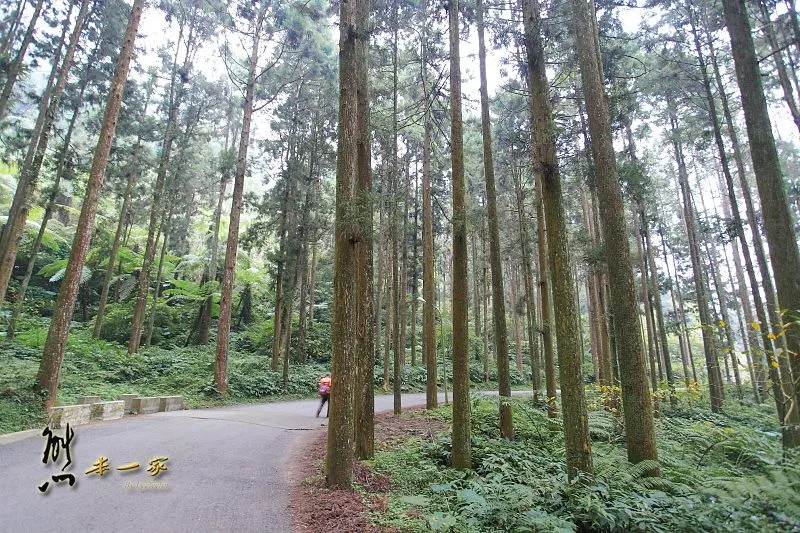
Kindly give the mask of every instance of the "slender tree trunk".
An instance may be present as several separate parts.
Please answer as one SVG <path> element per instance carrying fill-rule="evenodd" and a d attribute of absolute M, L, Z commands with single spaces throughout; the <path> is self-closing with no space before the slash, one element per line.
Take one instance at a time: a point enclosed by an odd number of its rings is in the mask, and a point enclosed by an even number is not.
<path fill-rule="evenodd" d="M 33 39 L 35 27 L 44 5 L 44 0 L 38 0 L 34 8 L 34 10 L 22 42 L 15 58 L 9 67 L 2 93 L 0 95 L 0 120 L 4 119 L 8 112 L 12 91 L 22 67 L 27 50 Z M 13 33 L 9 40 L 9 45 L 13 40 Z"/>
<path fill-rule="evenodd" d="M 541 32 L 538 0 L 523 0 L 523 18 L 528 67 L 533 131 L 533 166 L 541 194 L 547 232 L 547 245 L 552 272 L 554 306 L 565 439 L 567 471 L 569 478 L 574 479 L 580 472 L 592 477 L 594 472 L 581 365 L 581 352 L 579 342 L 577 309 L 574 304 L 574 285 L 570 264 L 566 223 L 555 141 L 554 128 Z"/>
<path fill-rule="evenodd" d="M 220 180 L 220 186 L 211 230 L 210 255 L 208 270 L 208 281 L 216 281 L 218 264 L 219 240 L 219 232 L 222 214 L 222 209 L 225 197 L 225 192 L 229 178 L 228 171 L 224 170 Z M 213 296 L 209 296 L 204 303 L 205 309 L 203 316 L 204 320 L 200 322 L 198 337 L 198 343 L 202 345 L 208 344 L 210 333 L 213 303 Z"/>
<path fill-rule="evenodd" d="M 419 186 L 418 173 L 419 169 L 417 164 L 415 175 L 414 215 L 413 236 L 412 271 L 412 300 L 410 324 L 411 346 L 411 362 L 412 366 L 417 366 L 417 326 L 419 289 L 418 286 L 418 267 L 419 259 L 418 255 L 419 231 Z"/>
<path fill-rule="evenodd" d="M 128 170 L 122 205 L 106 269 L 92 335 L 95 338 L 99 338 L 103 323 L 111 283 L 114 273 L 115 264 L 126 222 L 130 216 L 130 210 L 131 196 L 139 175 L 138 163 L 142 147 L 142 137 L 140 132 L 137 138 Z M 151 83 L 148 88 L 146 99 L 139 118 L 140 125 L 143 123 L 155 83 Z"/>
<path fill-rule="evenodd" d="M 651 295 L 655 299 L 654 304 L 658 329 L 660 335 L 665 372 L 667 377 L 668 386 L 670 390 L 670 402 L 673 407 L 677 404 L 674 394 L 675 384 L 675 380 L 669 348 L 663 312 L 661 297 L 661 292 L 658 280 L 658 275 L 648 221 L 643 208 L 640 212 L 642 220 L 642 226 L 644 234 L 644 241 L 646 252 L 646 256 L 649 267 L 651 279 Z"/>
<path fill-rule="evenodd" d="M 777 152 L 773 138 L 770 119 L 745 4 L 743 0 L 724 0 L 723 5 L 726 24 L 728 28 L 750 145 L 751 158 L 761 201 L 765 230 L 774 272 L 778 303 L 781 309 L 787 310 L 790 321 L 794 321 L 800 307 L 800 278 L 796 275 L 800 270 L 800 254 L 788 206 Z M 787 343 L 789 359 L 794 382 L 786 393 L 793 402 L 785 414 L 792 419 L 784 418 L 785 429 L 783 442 L 785 447 L 800 447 L 800 334 L 800 330 L 795 325 L 783 329 Z M 768 272 L 761 272 L 767 278 Z"/>
<path fill-rule="evenodd" d="M 635 463 L 648 459 L 657 460 L 658 456 L 655 441 L 653 417 L 644 361 L 641 351 L 641 337 L 637 332 L 638 313 L 623 204 L 616 164 L 608 105 L 603 85 L 603 79 L 594 18 L 585 0 L 573 0 L 576 45 L 583 89 L 586 102 L 592 151 L 595 164 L 597 189 L 604 241 L 607 257 L 614 257 L 614 261 L 608 263 L 616 346 L 622 392 L 628 460 Z"/>
<path fill-rule="evenodd" d="M 458 0 L 450 0 L 448 7 L 449 15 L 451 126 L 452 196 L 453 230 L 452 239 L 453 261 L 452 289 L 453 359 L 453 413 L 452 436 L 452 467 L 459 469 L 471 468 L 470 422 L 471 418 L 469 392 L 468 318 L 467 283 L 468 270 L 467 259 L 465 188 L 461 101 L 461 93 L 459 5 Z M 503 358 L 498 355 L 498 366 Z M 504 433 L 510 439 L 514 434 Z M 505 430 L 512 430 L 509 423 Z M 505 385 L 501 384 L 501 395 Z"/>
<path fill-rule="evenodd" d="M 18 184 L 8 216 L 8 220 L 3 229 L 0 239 L 0 250 L 3 254 L 0 263 L 0 303 L 4 300 L 17 256 L 18 251 L 46 152 L 51 132 L 59 107 L 60 97 L 66 84 L 69 70 L 71 66 L 83 26 L 88 14 L 89 0 L 83 1 L 62 62 L 61 53 L 70 24 L 70 20 L 73 4 L 71 4 L 62 26 L 62 31 L 58 46 L 52 59 L 53 63 L 52 69 L 38 109 L 39 113 L 20 174 Z M 8 86 L 13 80 L 9 77 Z M 0 120 L 3 112 L 0 108 Z"/>
<path fill-rule="evenodd" d="M 310 263 L 311 275 L 309 293 L 308 316 L 309 314 L 309 330 L 313 329 L 314 319 L 315 296 L 316 276 L 317 254 L 317 244 L 315 241 L 312 245 L 311 265 Z M 376 339 L 380 337 L 377 334 Z"/>
<path fill-rule="evenodd" d="M 756 403 L 762 403 L 760 385 L 764 379 L 759 380 L 757 360 L 763 352 L 757 330 L 753 329 L 751 325 L 754 321 L 752 308 L 743 271 L 739 245 L 741 240 L 732 239 L 731 243 L 739 298 L 734 298 L 737 308 L 738 320 L 742 330 L 741 334 L 746 356 Z M 723 213 L 726 219 L 731 219 L 731 204 L 728 196 L 723 193 Z M 742 235 L 741 218 L 736 229 L 738 237 Z M 723 182 L 719 184 L 722 191 L 726 191 L 727 183 Z M 729 273 L 729 279 L 734 279 L 730 272 L 727 255 L 725 257 Z M 736 224 L 736 216 L 733 223 Z M 761 370 L 763 376 L 763 366 Z"/>
<path fill-rule="evenodd" d="M 182 24 L 180 31 L 172 66 L 170 87 L 168 116 L 154 189 L 149 222 L 148 238 L 139 279 L 138 289 L 128 348 L 128 352 L 132 354 L 137 352 L 141 341 L 142 323 L 145 315 L 147 298 L 149 291 L 150 273 L 155 256 L 157 227 L 158 222 L 164 211 L 163 199 L 167 174 L 169 167 L 173 144 L 177 135 L 177 126 L 186 80 L 186 76 L 190 68 L 195 44 L 194 21 L 188 27 L 188 35 L 185 42 L 186 49 L 182 67 L 178 65 L 179 44 L 183 41 L 183 35 L 186 28 Z"/>
<path fill-rule="evenodd" d="M 37 378 L 37 388 L 48 392 L 45 407 L 49 409 L 55 405 L 59 377 L 81 276 L 83 265 L 92 234 L 97 206 L 121 104 L 124 86 L 126 82 L 137 30 L 144 5 L 144 0 L 135 0 L 130 14 L 109 92 L 109 96 L 90 172 L 84 200 L 71 250 L 68 264 L 56 302 Z"/>
<path fill-rule="evenodd" d="M 280 342 L 282 337 L 284 285 L 287 252 L 286 249 L 286 234 L 288 211 L 289 193 L 289 189 L 287 186 L 282 199 L 281 217 L 279 228 L 279 245 L 276 269 L 273 326 L 273 340 L 271 350 L 271 371 L 277 372 L 280 360 Z"/>
<path fill-rule="evenodd" d="M 503 280 L 496 187 L 495 183 L 489 103 L 486 67 L 486 49 L 484 41 L 483 0 L 477 0 L 476 11 L 479 51 L 479 56 L 482 136 L 483 140 L 483 155 L 489 236 L 489 254 L 491 271 L 492 301 L 492 312 L 494 327 L 495 353 L 497 358 L 498 386 L 500 398 L 500 434 L 504 437 L 513 441 L 514 431 L 511 406 L 504 398 L 510 398 L 511 394 L 505 300 L 505 290 Z"/>
<path fill-rule="evenodd" d="M 299 287 L 300 285 L 299 305 L 298 312 L 299 316 L 298 329 L 298 346 L 296 356 L 297 361 L 302 364 L 306 364 L 307 314 L 308 278 L 308 266 L 307 247 L 305 243 L 301 252 L 300 270 L 301 268 Z"/>
<path fill-rule="evenodd" d="M 70 120 L 56 167 L 56 175 L 52 189 L 34 245 L 31 251 L 25 274 L 16 295 L 15 304 L 7 331 L 7 339 L 13 339 L 15 332 L 15 325 L 22 311 L 26 291 L 33 273 L 36 258 L 39 252 L 47 226 L 56 208 L 56 200 L 58 196 L 61 180 L 65 176 L 69 162 L 70 145 L 77 121 L 82 107 L 84 94 L 89 80 L 88 69 L 87 74 L 83 76 L 75 105 L 75 110 Z M 87 70 L 92 63 L 98 49 L 97 45 L 87 59 Z"/>
<path fill-rule="evenodd" d="M 215 387 L 221 396 L 228 396 L 228 383 L 227 368 L 230 330 L 231 326 L 234 277 L 238 248 L 238 236 L 243 198 L 244 180 L 247 168 L 247 157 L 253 108 L 261 29 L 265 18 L 268 4 L 264 2 L 257 15 L 253 44 L 249 59 L 248 71 L 243 108 L 242 124 L 237 155 L 226 252 L 220 289 L 221 295 L 217 336 L 216 358 L 214 372 Z"/>
<path fill-rule="evenodd" d="M 641 230 L 638 214 L 634 211 L 633 216 L 637 247 L 637 255 L 636 260 L 639 266 L 642 298 L 647 340 L 647 354 L 650 364 L 650 381 L 651 387 L 654 393 L 658 390 L 658 378 L 656 374 L 656 358 L 658 357 L 656 353 L 654 327 L 652 317 L 649 307 L 650 303 L 648 281 L 648 273 L 642 248 Z M 658 402 L 655 397 L 653 403 L 656 413 Z"/>
<path fill-rule="evenodd" d="M 404 207 L 401 214 L 402 222 L 402 229 L 399 244 L 401 248 L 400 267 L 400 282 L 399 280 L 400 291 L 398 297 L 399 301 L 400 335 L 401 368 L 404 368 L 406 361 L 408 309 L 408 226 L 409 187 L 410 173 L 407 162 L 406 169 L 406 176 L 404 182 Z"/>
<path fill-rule="evenodd" d="M 4 23 L 0 28 L 0 51 L 0 56 L 5 56 L 9 51 L 13 44 L 19 27 L 21 23 L 27 2 L 26 0 L 17 0 L 16 6 L 13 13 L 10 17 L 11 21 L 8 27 Z"/>
<path fill-rule="evenodd" d="M 522 373 L 522 342 L 519 313 L 517 311 L 519 301 L 518 290 L 519 283 L 516 267 L 507 261 L 506 265 L 510 287 L 510 300 L 512 304 L 511 308 L 512 322 L 512 326 L 514 331 L 515 349 L 515 362 L 518 372 Z"/>
<path fill-rule="evenodd" d="M 356 117 L 358 122 L 356 192 L 355 197 L 361 230 L 360 239 L 356 244 L 356 273 L 355 277 L 356 295 L 356 351 L 357 371 L 355 429 L 355 454 L 360 459 L 371 459 L 374 455 L 374 359 L 375 339 L 372 324 L 374 295 L 373 290 L 373 192 L 371 158 L 371 137 L 369 99 L 369 58 L 368 43 L 366 39 L 358 39 L 355 46 L 358 108 Z M 369 24 L 370 0 L 359 0 L 364 13 L 359 30 L 362 35 L 367 35 Z"/>
<path fill-rule="evenodd" d="M 392 131 L 393 137 L 391 149 L 391 209 L 390 213 L 392 269 L 392 296 L 394 311 L 392 326 L 393 374 L 393 411 L 396 416 L 400 415 L 402 407 L 401 402 L 402 360 L 400 341 L 401 333 L 400 322 L 406 318 L 401 318 L 403 310 L 401 303 L 402 296 L 400 286 L 399 225 L 400 227 L 398 204 L 399 175 L 398 152 L 398 45 L 398 0 L 393 0 L 393 24 L 392 57 L 393 73 L 392 112 Z"/>
<path fill-rule="evenodd" d="M 426 366 L 426 409 L 436 408 L 438 404 L 437 391 L 437 369 L 436 346 L 435 317 L 435 290 L 433 246 L 433 224 L 430 169 L 431 149 L 431 123 L 429 107 L 426 104 L 424 116 L 422 185 L 423 195 L 423 206 L 422 210 L 423 230 L 423 336 L 422 351 Z M 426 103 L 431 97 L 428 83 L 427 66 L 427 51 L 428 5 L 427 0 L 423 0 L 424 21 L 423 26 L 421 79 L 422 77 L 423 92 Z"/>
<path fill-rule="evenodd" d="M 483 299 L 480 290 L 480 282 L 477 243 L 477 228 L 473 228 L 471 233 L 472 255 L 472 298 L 475 334 L 476 338 L 480 338 L 482 334 L 481 331 L 481 303 Z M 475 359 L 481 360 L 482 355 L 476 350 Z"/>
<path fill-rule="evenodd" d="M 780 84 L 783 92 L 783 96 L 794 122 L 800 132 L 800 111 L 794 95 L 791 81 L 788 75 L 786 66 L 783 59 L 783 52 L 779 47 L 773 23 L 768 10 L 764 2 L 758 1 L 763 24 L 762 28 L 770 48 L 773 61 L 774 61 Z"/>
<path fill-rule="evenodd" d="M 527 328 L 528 342 L 531 358 L 531 367 L 534 402 L 538 404 L 541 387 L 541 358 L 539 350 L 538 337 L 536 330 L 537 326 L 537 320 L 532 269 L 531 265 L 532 261 L 530 247 L 531 240 L 528 225 L 528 218 L 525 207 L 525 195 L 522 185 L 522 172 L 514 172 L 518 216 L 520 231 L 520 247 L 521 251 L 527 320 Z"/>
<path fill-rule="evenodd" d="M 714 334 L 716 327 L 716 322 L 711 316 L 707 291 L 708 284 L 701 267 L 701 263 L 694 209 L 692 203 L 688 180 L 688 176 L 681 143 L 679 137 L 680 133 L 674 113 L 674 109 L 670 108 L 672 135 L 672 143 L 678 167 L 678 177 L 681 194 L 683 201 L 683 217 L 687 233 L 697 299 L 698 313 L 701 324 L 705 358 L 709 384 L 709 391 L 712 411 L 721 412 L 723 408 L 724 394 Z"/>
<path fill-rule="evenodd" d="M 159 257 L 156 280 L 152 301 L 150 315 L 148 319 L 148 324 L 146 334 L 145 346 L 150 348 L 152 341 L 152 337 L 157 309 L 157 305 L 160 293 L 162 282 L 164 259 L 166 253 L 169 237 L 170 224 L 172 213 L 172 208 L 170 208 L 168 214 L 166 211 L 161 224 L 163 237 L 163 241 Z"/>

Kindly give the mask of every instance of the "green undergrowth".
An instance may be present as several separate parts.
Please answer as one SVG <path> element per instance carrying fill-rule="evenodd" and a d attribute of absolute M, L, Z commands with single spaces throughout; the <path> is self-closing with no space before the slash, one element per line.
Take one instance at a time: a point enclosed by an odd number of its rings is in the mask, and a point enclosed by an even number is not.
<path fill-rule="evenodd" d="M 57 405 L 73 404 L 79 396 L 96 395 L 105 400 L 117 399 L 121 394 L 133 393 L 145 396 L 182 395 L 188 408 L 311 397 L 315 395 L 319 376 L 328 371 L 328 365 L 314 364 L 292 366 L 286 388 L 279 372 L 270 372 L 268 356 L 236 351 L 230 351 L 228 371 L 230 397 L 223 399 L 219 397 L 213 383 L 215 345 L 166 349 L 154 347 L 142 349 L 138 354 L 129 355 L 125 347 L 119 344 L 91 338 L 89 330 L 77 329 L 70 336 L 61 371 Z M 19 333 L 13 341 L 0 341 L 0 434 L 43 426 L 45 416 L 33 385 L 35 381 L 47 332 L 44 326 L 30 328 Z"/>
<path fill-rule="evenodd" d="M 765 405 L 739 405 L 730 400 L 727 414 L 713 414 L 704 406 L 665 408 L 656 422 L 660 464 L 649 460 L 634 466 L 626 461 L 623 424 L 614 414 L 599 409 L 588 412 L 596 477 L 571 483 L 567 480 L 561 419 L 548 419 L 546 412 L 526 399 L 512 399 L 516 439 L 513 443 L 499 438 L 497 398 L 472 398 L 472 439 L 473 469 L 465 473 L 448 468 L 450 449 L 449 433 L 432 439 L 417 436 L 377 452 L 372 467 L 390 478 L 393 486 L 385 511 L 372 511 L 375 524 L 405 531 L 602 531 L 617 532 L 640 531 L 664 532 L 683 531 L 800 531 L 800 454 L 782 456 L 779 431 L 773 411 Z M 428 415 L 450 422 L 452 414 L 451 407 L 442 407 Z M 662 477 L 650 477 L 660 465 Z"/>

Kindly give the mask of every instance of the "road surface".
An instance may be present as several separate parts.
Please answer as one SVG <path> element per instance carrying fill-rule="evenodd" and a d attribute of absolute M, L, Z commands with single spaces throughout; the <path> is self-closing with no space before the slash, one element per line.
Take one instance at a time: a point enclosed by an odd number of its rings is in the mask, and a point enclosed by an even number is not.
<path fill-rule="evenodd" d="M 61 452 L 56 462 L 42 463 L 47 439 L 40 430 L 0 437 L 0 531 L 17 533 L 90 531 L 122 533 L 127 532 L 291 532 L 287 479 L 293 445 L 305 432 L 327 425 L 327 419 L 315 417 L 317 400 L 297 401 L 169 412 L 74 427 L 74 437 L 70 445 L 72 465 L 64 472 L 65 452 Z M 92 468 L 101 456 L 107 458 L 110 469 L 101 476 L 84 473 Z M 404 394 L 403 406 L 424 405 L 425 394 Z M 392 410 L 392 396 L 376 396 L 376 412 Z M 154 477 L 149 472 L 151 459 L 166 457 L 161 463 L 167 468 Z M 70 488 L 67 481 L 56 483 L 51 476 L 70 472 L 77 482 Z M 140 467 L 122 471 L 116 468 L 138 462 Z M 46 493 L 37 490 L 46 480 L 50 482 Z M 64 430 L 53 430 L 54 435 L 63 437 Z"/>

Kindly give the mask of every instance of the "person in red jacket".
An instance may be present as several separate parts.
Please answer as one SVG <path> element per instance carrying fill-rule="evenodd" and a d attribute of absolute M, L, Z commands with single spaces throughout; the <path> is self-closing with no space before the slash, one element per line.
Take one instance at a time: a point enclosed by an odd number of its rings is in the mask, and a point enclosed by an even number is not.
<path fill-rule="evenodd" d="M 328 417 L 330 406 L 329 400 L 330 396 L 331 384 L 331 375 L 332 374 L 328 373 L 320 379 L 319 384 L 318 390 L 321 398 L 321 402 L 315 416 L 319 417 L 322 408 L 327 402 L 328 406 L 326 412 L 326 417 Z"/>

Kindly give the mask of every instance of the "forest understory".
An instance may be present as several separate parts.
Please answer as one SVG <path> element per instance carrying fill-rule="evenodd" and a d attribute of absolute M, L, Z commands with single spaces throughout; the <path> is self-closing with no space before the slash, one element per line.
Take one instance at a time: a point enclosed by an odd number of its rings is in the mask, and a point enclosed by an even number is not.
<path fill-rule="evenodd" d="M 679 392 L 676 407 L 666 406 L 656 419 L 661 477 L 650 477 L 653 464 L 645 462 L 634 466 L 627 464 L 622 419 L 605 408 L 603 394 L 590 392 L 589 424 L 596 467 L 595 478 L 567 481 L 561 419 L 548 418 L 546 410 L 527 399 L 512 399 L 517 440 L 511 442 L 499 437 L 497 399 L 472 398 L 473 466 L 465 472 L 449 468 L 451 405 L 432 411 L 405 409 L 400 417 L 388 413 L 376 416 L 376 458 L 355 464 L 353 489 L 327 490 L 324 480 L 325 431 L 310 436 L 296 453 L 293 468 L 292 510 L 297 531 L 316 531 L 322 522 L 328 531 L 419 532 L 423 531 L 480 532 L 524 531 L 551 532 L 732 532 L 791 532 L 800 530 L 800 464 L 797 452 L 785 454 L 780 450 L 780 431 L 769 408 L 746 402 L 723 414 L 710 414 L 707 401 L 696 391 Z"/>

